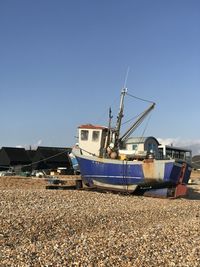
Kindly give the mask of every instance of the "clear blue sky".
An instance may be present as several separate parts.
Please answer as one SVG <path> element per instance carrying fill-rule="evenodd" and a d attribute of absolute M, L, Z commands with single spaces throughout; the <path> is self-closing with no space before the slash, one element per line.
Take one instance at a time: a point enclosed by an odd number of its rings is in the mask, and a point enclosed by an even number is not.
<path fill-rule="evenodd" d="M 119 95 L 124 83 L 127 68 L 130 67 L 127 83 L 129 93 L 146 99 L 154 100 L 157 105 L 151 116 L 145 135 L 152 135 L 164 139 L 170 138 L 200 143 L 200 125 L 199 121 L 200 113 L 200 0 L 67 0 L 0 0 L 0 108 L 1 119 L 0 128 L 0 146 L 34 145 L 39 144 L 46 146 L 70 146 L 75 143 L 76 127 L 81 124 L 86 123 L 107 124 L 107 111 L 111 104 L 114 113 L 117 109 L 119 104 Z M 127 120 L 143 110 L 144 103 L 127 101 Z M 136 135 L 143 133 L 145 124 Z"/>

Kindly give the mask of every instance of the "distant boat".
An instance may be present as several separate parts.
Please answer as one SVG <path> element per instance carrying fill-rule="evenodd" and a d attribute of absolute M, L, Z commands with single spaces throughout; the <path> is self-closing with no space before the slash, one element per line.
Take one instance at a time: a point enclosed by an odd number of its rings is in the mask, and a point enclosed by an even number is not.
<path fill-rule="evenodd" d="M 127 94 L 127 89 L 123 89 L 121 93 L 120 106 L 116 124 L 114 128 L 111 127 L 111 110 L 109 113 L 109 120 L 108 127 L 88 124 L 79 126 L 78 128 L 79 134 L 79 143 L 73 149 L 73 154 L 75 155 L 79 165 L 82 178 L 84 184 L 89 187 L 124 192 L 134 192 L 137 187 L 146 188 L 162 188 L 175 186 L 178 184 L 187 184 L 190 177 L 191 170 L 191 166 L 186 160 L 176 159 L 165 159 L 160 157 L 156 152 L 157 147 L 153 140 L 149 147 L 149 150 L 141 151 L 134 150 L 132 151 L 128 151 L 124 149 L 124 145 L 132 133 L 150 112 L 154 107 L 156 103 L 152 102 L 149 108 L 142 113 L 139 117 L 123 135 L 120 135 L 122 120 L 124 116 L 124 99 Z"/>

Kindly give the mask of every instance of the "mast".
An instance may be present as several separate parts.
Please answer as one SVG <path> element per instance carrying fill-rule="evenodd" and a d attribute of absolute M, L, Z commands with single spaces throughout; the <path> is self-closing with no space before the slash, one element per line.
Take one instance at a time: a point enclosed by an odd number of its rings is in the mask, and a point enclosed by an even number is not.
<path fill-rule="evenodd" d="M 111 137 L 111 121 L 113 117 L 112 114 L 111 108 L 109 108 L 109 119 L 108 128 L 108 132 L 106 146 L 107 147 L 109 146 L 111 139 L 110 141 Z"/>
<path fill-rule="evenodd" d="M 127 92 L 127 88 L 123 88 L 121 94 L 120 104 L 119 113 L 118 113 L 116 125 L 115 130 L 115 137 L 114 146 L 115 150 L 118 150 L 119 148 L 119 140 L 121 125 L 122 119 L 124 115 L 123 113 L 124 109 L 124 99 L 125 95 Z"/>

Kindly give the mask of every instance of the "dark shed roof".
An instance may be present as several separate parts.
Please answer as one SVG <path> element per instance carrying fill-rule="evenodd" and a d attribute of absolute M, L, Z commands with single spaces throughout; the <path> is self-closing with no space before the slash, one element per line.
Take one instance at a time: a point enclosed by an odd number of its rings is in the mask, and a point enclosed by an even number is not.
<path fill-rule="evenodd" d="M 26 150 L 26 152 L 30 160 L 32 161 L 36 154 L 36 150 Z"/>
<path fill-rule="evenodd" d="M 66 162 L 66 157 L 68 160 L 68 155 L 71 151 L 71 150 L 67 148 L 53 147 L 43 147 L 39 146 L 37 150 L 37 154 L 38 152 L 43 156 L 41 157 L 46 158 L 46 161 L 51 162 L 55 162 L 62 161 Z"/>
<path fill-rule="evenodd" d="M 70 168 L 71 166 L 71 161 L 69 157 L 69 153 L 71 152 L 71 148 L 51 147 L 45 147 L 39 146 L 36 151 L 36 153 L 33 159 L 34 168 L 41 169 L 50 169 L 59 167 L 63 167 Z M 35 165 L 34 163 L 35 161 Z"/>
<path fill-rule="evenodd" d="M 31 163 L 31 161 L 27 154 L 25 149 L 24 148 L 6 147 L 2 147 L 0 151 L 0 165 L 8 165 L 6 166 L 13 165 L 11 166 L 18 165 L 23 165 Z"/>

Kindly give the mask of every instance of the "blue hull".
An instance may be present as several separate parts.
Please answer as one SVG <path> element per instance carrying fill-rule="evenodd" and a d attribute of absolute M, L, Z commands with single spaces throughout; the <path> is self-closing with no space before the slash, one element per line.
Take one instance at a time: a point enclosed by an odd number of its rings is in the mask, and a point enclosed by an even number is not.
<path fill-rule="evenodd" d="M 80 155 L 76 155 L 77 160 L 79 164 L 81 174 L 83 182 L 88 186 L 91 187 L 103 188 L 112 190 L 125 191 L 134 191 L 137 185 L 150 184 L 165 184 L 170 183 L 175 185 L 175 184 L 179 183 L 181 172 L 182 172 L 183 162 L 173 160 L 169 160 L 137 161 L 126 161 L 107 159 L 103 159 L 95 157 Z M 186 167 L 182 181 L 182 183 L 187 184 L 190 177 L 191 169 L 190 165 L 186 164 Z"/>

